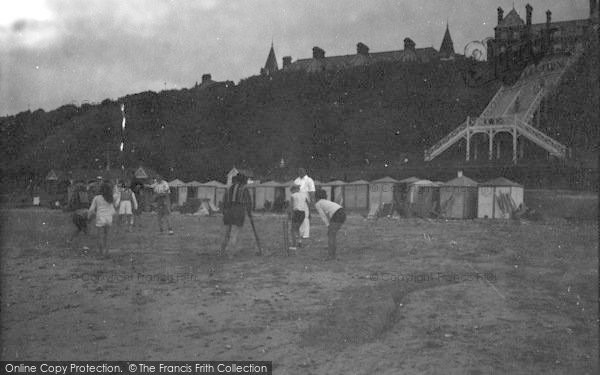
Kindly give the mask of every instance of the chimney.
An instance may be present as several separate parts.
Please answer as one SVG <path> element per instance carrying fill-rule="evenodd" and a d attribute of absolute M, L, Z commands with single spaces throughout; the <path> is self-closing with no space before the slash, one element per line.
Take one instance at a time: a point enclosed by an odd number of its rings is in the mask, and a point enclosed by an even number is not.
<path fill-rule="evenodd" d="M 202 83 L 205 83 L 210 81 L 211 79 L 211 74 L 203 74 L 202 77 Z"/>
<path fill-rule="evenodd" d="M 404 50 L 410 50 L 414 51 L 415 49 L 415 42 L 413 41 L 409 38 L 405 38 L 404 41 Z"/>
<path fill-rule="evenodd" d="M 360 41 L 357 45 L 357 54 L 364 55 L 368 55 L 369 53 L 369 47 L 364 44 L 361 42 Z"/>
<path fill-rule="evenodd" d="M 600 9 L 598 0 L 590 0 L 590 19 L 594 20 L 598 20 L 599 10 Z"/>
<path fill-rule="evenodd" d="M 458 178 L 463 177 L 463 172 L 464 171 L 460 170 L 457 172 L 457 176 Z"/>
<path fill-rule="evenodd" d="M 290 66 L 292 62 L 292 57 L 290 56 L 284 56 L 283 59 L 283 65 L 282 63 L 283 69 L 284 69 Z"/>
<path fill-rule="evenodd" d="M 314 47 L 313 48 L 313 58 L 316 59 L 321 59 L 325 57 L 325 51 L 322 49 L 316 46 Z"/>
<path fill-rule="evenodd" d="M 500 24 L 502 22 L 503 18 L 504 11 L 502 11 L 504 10 L 500 7 L 497 8 L 498 24 Z"/>
<path fill-rule="evenodd" d="M 551 19 L 552 13 L 550 10 L 547 10 L 546 13 L 546 27 L 549 28 L 551 23 Z"/>
<path fill-rule="evenodd" d="M 526 6 L 526 25 L 528 28 L 531 27 L 532 21 L 532 13 L 533 7 L 528 3 Z"/>

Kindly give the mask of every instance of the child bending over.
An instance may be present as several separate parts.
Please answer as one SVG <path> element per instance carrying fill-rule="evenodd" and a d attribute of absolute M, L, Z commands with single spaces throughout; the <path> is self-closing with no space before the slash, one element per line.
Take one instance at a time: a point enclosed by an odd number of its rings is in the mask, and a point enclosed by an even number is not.
<path fill-rule="evenodd" d="M 344 209 L 338 204 L 327 199 L 327 193 L 322 189 L 318 189 L 315 194 L 316 201 L 315 206 L 321 218 L 328 228 L 328 256 L 325 260 L 334 260 L 336 257 L 336 236 L 346 219 L 346 215 Z"/>

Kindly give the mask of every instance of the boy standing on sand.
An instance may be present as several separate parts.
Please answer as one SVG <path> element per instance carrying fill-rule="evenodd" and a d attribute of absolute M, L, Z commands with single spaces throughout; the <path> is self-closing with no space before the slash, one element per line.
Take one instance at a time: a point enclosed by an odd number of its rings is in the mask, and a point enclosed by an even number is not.
<path fill-rule="evenodd" d="M 142 203 L 143 205 L 142 190 L 144 186 L 141 182 L 137 181 L 132 183 L 131 189 L 136 198 L 137 204 L 137 208 L 134 208 L 133 213 L 134 216 L 133 221 L 133 226 L 141 227 L 141 219 L 143 208 Z"/>
<path fill-rule="evenodd" d="M 132 190 L 129 188 L 128 183 L 122 182 L 120 188 L 119 218 L 119 224 L 122 226 L 127 226 L 130 233 L 134 224 L 133 219 L 133 210 L 137 210 L 138 203 L 137 202 L 136 197 Z"/>
<path fill-rule="evenodd" d="M 234 252 L 235 250 L 238 236 L 244 224 L 246 213 L 250 217 L 252 214 L 252 201 L 248 190 L 246 186 L 248 178 L 242 174 L 238 174 L 232 178 L 232 185 L 228 188 L 224 198 L 223 215 L 223 220 L 225 227 L 225 232 L 219 253 L 221 256 L 225 255 L 226 249 L 230 242 Z M 228 258 L 232 259 L 232 254 L 230 251 Z"/>
<path fill-rule="evenodd" d="M 82 181 L 77 181 L 75 185 L 71 200 L 69 203 L 69 208 L 73 210 L 72 221 L 76 228 L 68 240 L 70 244 L 80 232 L 88 235 L 88 214 L 89 202 L 88 193 L 85 186 Z"/>
<path fill-rule="evenodd" d="M 171 226 L 170 217 L 171 210 L 170 197 L 170 189 L 168 183 L 161 177 L 158 182 L 155 178 L 155 183 L 153 186 L 154 191 L 157 205 L 158 222 L 160 233 L 163 233 L 163 221 L 166 221 L 169 235 L 173 235 L 174 233 Z"/>

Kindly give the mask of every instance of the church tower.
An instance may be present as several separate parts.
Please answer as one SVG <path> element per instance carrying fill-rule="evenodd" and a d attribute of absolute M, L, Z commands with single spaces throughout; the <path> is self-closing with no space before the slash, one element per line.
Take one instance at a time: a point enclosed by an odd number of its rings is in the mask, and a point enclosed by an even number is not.
<path fill-rule="evenodd" d="M 447 60 L 454 59 L 454 55 L 455 53 L 452 39 L 449 30 L 448 22 L 447 25 L 445 33 L 440 47 L 439 54 L 441 59 L 445 59 Z"/>
<path fill-rule="evenodd" d="M 272 75 L 273 73 L 279 70 L 276 57 L 275 56 L 274 48 L 272 43 L 270 51 L 266 62 L 264 68 L 261 69 L 261 75 L 265 75 L 268 76 Z"/>

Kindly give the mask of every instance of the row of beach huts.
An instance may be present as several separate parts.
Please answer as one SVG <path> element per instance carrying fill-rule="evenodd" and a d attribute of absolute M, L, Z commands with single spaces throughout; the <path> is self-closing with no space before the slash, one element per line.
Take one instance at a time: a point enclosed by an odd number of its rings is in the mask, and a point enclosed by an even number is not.
<path fill-rule="evenodd" d="M 502 177 L 479 183 L 459 173 L 457 177 L 447 182 L 440 182 L 412 177 L 400 180 L 389 177 L 385 177 L 371 181 L 360 180 L 349 182 L 337 180 L 327 182 L 315 181 L 317 187 L 325 190 L 329 199 L 341 204 L 347 210 L 365 211 L 377 216 L 399 214 L 403 216 L 434 217 L 461 219 L 484 218 L 508 219 L 523 206 L 524 186 Z M 186 182 L 176 179 L 169 182 L 174 206 L 183 206 L 189 199 L 197 199 L 208 202 L 211 206 L 219 207 L 228 186 L 218 181 L 211 181 L 204 183 L 196 181 Z M 248 185 L 252 197 L 255 211 L 281 211 L 290 197 L 293 180 L 284 182 L 271 181 L 261 182 L 254 182 Z"/>

